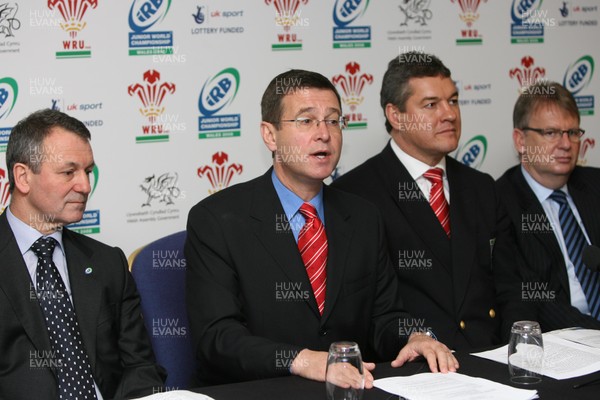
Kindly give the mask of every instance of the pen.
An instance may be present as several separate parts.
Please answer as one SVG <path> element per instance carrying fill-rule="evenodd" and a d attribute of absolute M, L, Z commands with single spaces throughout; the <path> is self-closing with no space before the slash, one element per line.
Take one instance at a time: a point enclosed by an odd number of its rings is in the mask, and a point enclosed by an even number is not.
<path fill-rule="evenodd" d="M 579 384 L 573 385 L 573 389 L 577 389 L 582 387 L 585 386 L 593 384 L 600 383 L 600 378 L 598 378 L 585 382 Z"/>

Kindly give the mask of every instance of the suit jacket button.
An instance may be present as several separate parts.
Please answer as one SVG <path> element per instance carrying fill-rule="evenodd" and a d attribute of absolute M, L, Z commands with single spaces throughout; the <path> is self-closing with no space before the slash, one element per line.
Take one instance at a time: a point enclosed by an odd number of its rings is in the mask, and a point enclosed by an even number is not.
<path fill-rule="evenodd" d="M 464 330 L 466 327 L 466 326 L 465 322 L 461 320 L 459 324 L 460 328 Z"/>
<path fill-rule="evenodd" d="M 319 334 L 319 336 L 326 336 L 328 332 L 326 329 L 320 329 Z"/>
<path fill-rule="evenodd" d="M 493 308 L 489 310 L 489 315 L 491 318 L 495 318 L 496 314 L 494 309 Z"/>

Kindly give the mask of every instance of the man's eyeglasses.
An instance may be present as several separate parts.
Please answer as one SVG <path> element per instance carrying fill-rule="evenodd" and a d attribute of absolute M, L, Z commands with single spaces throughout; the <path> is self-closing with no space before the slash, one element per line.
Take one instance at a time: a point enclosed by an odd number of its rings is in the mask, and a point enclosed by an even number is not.
<path fill-rule="evenodd" d="M 537 133 L 547 140 L 552 142 L 560 140 L 562 138 L 563 134 L 567 134 L 568 138 L 573 142 L 579 142 L 581 137 L 585 134 L 585 130 L 581 129 L 571 129 L 565 130 L 550 128 L 543 129 L 539 128 L 524 127 L 520 129 L 523 131 L 529 130 Z"/>
<path fill-rule="evenodd" d="M 317 128 L 321 122 L 324 122 L 329 131 L 340 131 L 348 126 L 345 117 L 341 116 L 337 119 L 325 119 L 321 120 L 310 118 L 303 117 L 290 120 L 281 120 L 278 122 L 294 122 L 297 129 L 303 132 L 307 132 L 311 130 L 316 124 Z"/>

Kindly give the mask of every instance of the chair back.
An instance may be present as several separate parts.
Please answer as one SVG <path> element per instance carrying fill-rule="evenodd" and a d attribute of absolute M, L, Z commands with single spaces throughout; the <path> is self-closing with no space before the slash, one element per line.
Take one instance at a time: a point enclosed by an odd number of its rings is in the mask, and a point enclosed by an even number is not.
<path fill-rule="evenodd" d="M 166 390 L 184 389 L 189 387 L 193 381 L 196 370 L 196 363 L 190 333 L 185 301 L 185 286 L 186 262 L 183 252 L 183 248 L 187 232 L 183 231 L 159 239 L 135 251 L 129 258 L 129 264 L 141 298 L 141 306 L 145 325 L 152 343 L 157 362 L 167 370 Z"/>

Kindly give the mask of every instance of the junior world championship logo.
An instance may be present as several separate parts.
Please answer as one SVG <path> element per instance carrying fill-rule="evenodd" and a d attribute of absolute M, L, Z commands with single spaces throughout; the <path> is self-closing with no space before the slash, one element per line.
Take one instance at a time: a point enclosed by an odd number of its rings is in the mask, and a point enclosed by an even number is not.
<path fill-rule="evenodd" d="M 371 47 L 371 26 L 355 26 L 354 22 L 362 17 L 365 13 L 369 4 L 369 0 L 336 0 L 333 9 L 333 21 L 335 25 L 333 28 L 333 49 L 354 48 L 367 48 Z"/>
<path fill-rule="evenodd" d="M 589 55 L 584 55 L 570 65 L 565 72 L 563 80 L 563 84 L 573 95 L 575 99 L 581 115 L 594 115 L 595 99 L 594 95 L 584 95 L 580 94 L 581 91 L 588 87 L 592 79 L 594 71 L 594 59 Z"/>
<path fill-rule="evenodd" d="M 200 92 L 198 102 L 198 108 L 201 115 L 198 120 L 199 126 L 198 139 L 214 138 L 237 137 L 241 135 L 241 116 L 239 113 L 235 114 L 220 114 L 221 110 L 229 106 L 234 100 L 239 89 L 240 81 L 240 76 L 238 70 L 234 68 L 226 68 L 213 77 L 208 79 L 203 86 Z"/>
<path fill-rule="evenodd" d="M 134 0 L 129 11 L 128 23 L 131 30 L 128 37 L 130 56 L 157 55 L 162 55 L 173 54 L 173 31 L 156 31 L 151 29 L 161 24 L 169 12 L 172 0 Z"/>
<path fill-rule="evenodd" d="M 148 70 L 143 73 L 143 82 L 133 84 L 128 87 L 128 94 L 133 97 L 137 96 L 143 106 L 139 110 L 141 115 L 147 118 L 148 123 L 141 126 L 141 135 L 136 136 L 136 143 L 165 142 L 169 141 L 169 132 L 162 122 L 157 120 L 157 117 L 161 116 L 165 110 L 163 103 L 166 96 L 175 92 L 176 86 L 174 83 L 161 81 L 161 74 L 155 70 Z"/>
<path fill-rule="evenodd" d="M 360 110 L 359 106 L 365 101 L 362 92 L 366 85 L 371 85 L 373 82 L 373 75 L 366 73 L 361 73 L 361 66 L 356 62 L 349 62 L 345 68 L 345 73 L 335 75 L 332 79 L 332 83 L 341 90 L 341 95 L 343 103 L 350 107 L 350 112 L 345 114 L 348 125 L 347 129 L 367 129 L 367 118 Z"/>
<path fill-rule="evenodd" d="M 542 0 L 513 0 L 511 8 L 511 43 L 515 44 L 528 43 L 544 43 L 544 24 L 541 18 L 544 14 L 544 10 L 541 9 Z"/>
<path fill-rule="evenodd" d="M 16 103 L 18 96 L 18 85 L 15 79 L 9 77 L 0 78 L 0 123 L 2 123 L 11 113 Z M 12 127 L 0 126 L 0 152 L 5 152 Z"/>
<path fill-rule="evenodd" d="M 85 40 L 81 38 L 81 32 L 88 24 L 83 20 L 87 12 L 91 9 L 95 9 L 98 4 L 98 0 L 48 0 L 48 7 L 51 11 L 57 9 L 63 21 L 59 25 L 68 35 L 68 39 L 62 41 L 62 51 L 56 51 L 56 59 L 69 58 L 90 58 L 92 54 L 91 47 Z"/>
<path fill-rule="evenodd" d="M 465 165 L 476 169 L 480 168 L 484 161 L 487 153 L 487 149 L 488 145 L 486 137 L 482 135 L 476 135 L 457 149 L 454 158 L 456 159 Z"/>

